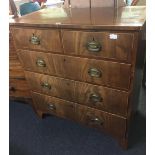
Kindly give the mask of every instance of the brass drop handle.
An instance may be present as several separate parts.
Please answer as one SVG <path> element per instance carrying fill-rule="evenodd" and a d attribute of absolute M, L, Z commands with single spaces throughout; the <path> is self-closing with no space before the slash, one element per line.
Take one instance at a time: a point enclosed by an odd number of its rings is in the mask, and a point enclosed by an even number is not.
<path fill-rule="evenodd" d="M 49 83 L 45 82 L 44 82 L 40 84 L 42 85 L 41 86 L 46 89 L 50 90 L 51 89 L 51 85 Z"/>
<path fill-rule="evenodd" d="M 56 108 L 54 104 L 50 103 L 49 102 L 48 107 L 50 110 L 56 110 Z"/>
<path fill-rule="evenodd" d="M 102 75 L 101 71 L 95 68 L 91 68 L 88 70 L 88 74 L 92 77 L 100 78 Z"/>
<path fill-rule="evenodd" d="M 42 59 L 37 59 L 36 64 L 38 67 L 46 67 L 46 64 L 44 60 Z"/>
<path fill-rule="evenodd" d="M 92 93 L 94 94 L 91 94 L 89 98 L 91 102 L 95 103 L 102 102 L 103 98 L 98 94 Z"/>
<path fill-rule="evenodd" d="M 39 45 L 40 43 L 40 38 L 33 33 L 30 39 L 30 42 L 34 45 Z"/>
<path fill-rule="evenodd" d="M 102 121 L 97 117 L 93 117 L 95 118 L 91 118 L 90 121 L 91 123 L 99 125 L 103 125 L 103 121 Z"/>
<path fill-rule="evenodd" d="M 101 48 L 101 44 L 93 39 L 92 41 L 88 42 L 86 46 L 88 51 L 93 52 L 100 52 Z"/>

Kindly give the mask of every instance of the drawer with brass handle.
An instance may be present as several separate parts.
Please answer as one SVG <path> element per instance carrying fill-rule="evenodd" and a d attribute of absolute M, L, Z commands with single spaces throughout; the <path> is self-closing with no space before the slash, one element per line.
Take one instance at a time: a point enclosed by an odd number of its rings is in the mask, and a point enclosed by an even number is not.
<path fill-rule="evenodd" d="M 44 114 L 51 114 L 64 118 L 66 118 L 77 121 L 78 122 L 88 126 L 97 128 L 97 129 L 105 131 L 115 136 L 116 137 L 123 137 L 126 131 L 126 124 L 127 122 L 125 118 L 102 111 L 87 107 L 87 106 L 77 104 L 77 103 L 66 101 L 58 98 L 52 97 L 45 95 L 40 94 L 35 92 L 32 92 L 33 102 L 35 110 L 41 111 Z M 114 127 L 117 125 L 117 128 Z"/>
<path fill-rule="evenodd" d="M 75 104 L 73 102 L 69 102 L 64 100 L 49 96 L 34 92 L 31 92 L 31 93 L 34 103 L 33 102 L 35 110 L 42 111 L 42 113 L 47 114 L 51 114 L 64 118 L 66 118 L 74 120 L 76 119 L 75 114 Z"/>
<path fill-rule="evenodd" d="M 31 71 L 43 73 L 48 74 L 54 76 L 70 79 L 80 81 L 86 82 L 94 84 L 102 85 L 114 88 L 119 88 L 125 90 L 129 90 L 131 71 L 131 65 L 129 64 L 119 63 L 110 61 L 106 61 L 93 59 L 83 58 L 70 56 L 66 56 L 62 55 L 38 52 L 21 50 L 18 54 L 21 61 L 25 69 Z M 46 63 L 46 67 L 39 67 L 36 65 L 36 61 L 39 57 L 43 59 Z"/>
<path fill-rule="evenodd" d="M 62 38 L 64 49 L 64 53 L 67 54 L 82 56 L 98 58 L 105 58 L 113 60 L 121 61 L 122 62 L 126 62 L 130 63 L 132 59 L 131 58 L 133 50 L 134 34 L 134 33 L 116 32 L 102 31 L 104 32 L 80 31 L 73 31 L 63 30 L 62 33 Z"/>
<path fill-rule="evenodd" d="M 49 52 L 47 51 L 61 53 L 62 51 L 60 38 L 59 33 L 59 31 L 57 30 L 51 29 L 53 30 L 47 29 L 42 29 L 24 28 L 15 28 L 11 29 L 11 31 L 13 34 L 13 38 L 15 43 L 16 49 L 26 49 L 41 50 L 45 52 Z"/>
<path fill-rule="evenodd" d="M 26 71 L 25 74 L 30 86 L 31 90 L 41 93 L 60 98 L 70 101 L 79 103 L 87 105 L 87 106 L 106 111 L 124 116 L 127 116 L 128 98 L 128 94 L 127 92 L 109 88 L 101 86 L 94 85 L 82 82 L 81 82 L 70 80 L 65 79 L 52 76 L 45 75 Z M 45 84 L 48 88 L 43 88 L 45 87 L 40 84 L 47 82 L 49 83 Z M 50 85 L 50 90 L 49 88 Z"/>
<path fill-rule="evenodd" d="M 78 119 L 78 121 L 82 123 L 83 124 L 87 125 L 91 127 L 94 127 L 102 131 L 102 130 L 107 132 L 115 136 L 116 137 L 123 137 L 125 135 L 126 131 L 126 122 L 127 124 L 126 118 L 121 117 L 117 115 L 115 115 L 102 111 L 96 109 L 90 108 L 86 106 L 77 104 L 76 107 L 76 111 Z M 117 125 L 117 129 L 116 127 Z"/>
<path fill-rule="evenodd" d="M 45 53 L 41 52 L 36 52 L 24 50 L 18 50 L 18 53 L 17 54 L 21 63 L 21 65 L 22 65 L 24 69 L 29 70 L 35 71 L 43 73 L 48 73 L 53 72 L 50 70 L 54 68 L 54 64 L 52 63 L 52 59 L 49 58 L 47 53 L 47 56 Z"/>

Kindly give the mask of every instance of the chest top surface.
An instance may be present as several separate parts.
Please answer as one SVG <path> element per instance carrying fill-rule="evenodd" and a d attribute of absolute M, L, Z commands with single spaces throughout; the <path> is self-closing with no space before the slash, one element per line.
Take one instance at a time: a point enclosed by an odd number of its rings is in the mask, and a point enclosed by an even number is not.
<path fill-rule="evenodd" d="M 109 29 L 118 30 L 141 30 L 145 22 L 145 10 L 146 10 L 145 6 L 128 6 L 126 7 L 122 7 L 117 9 L 111 8 L 80 8 L 46 8 L 30 14 L 28 14 L 19 18 L 14 19 L 10 19 L 10 25 L 13 26 L 30 26 L 41 27 L 62 28 L 71 28 L 94 29 L 100 29 L 111 30 Z"/>

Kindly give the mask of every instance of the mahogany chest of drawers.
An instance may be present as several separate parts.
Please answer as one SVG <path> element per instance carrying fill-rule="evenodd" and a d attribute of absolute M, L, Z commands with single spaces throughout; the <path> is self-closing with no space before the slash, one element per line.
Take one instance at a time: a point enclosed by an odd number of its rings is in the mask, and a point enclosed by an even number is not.
<path fill-rule="evenodd" d="M 33 101 L 32 105 L 37 114 L 41 117 L 46 113 L 73 120 L 108 133 L 115 137 L 124 148 L 127 147 L 130 122 L 132 114 L 136 105 L 136 99 L 138 96 L 137 89 L 140 84 L 140 78 L 137 82 L 137 76 L 139 52 L 138 48 L 142 29 L 145 22 L 145 7 L 126 7 L 116 10 L 109 8 L 101 8 L 65 9 L 59 8 L 60 14 L 54 15 L 53 9 L 46 9 L 21 17 L 10 22 L 10 27 L 13 37 L 18 57 L 25 71 L 26 80 L 28 81 Z"/>

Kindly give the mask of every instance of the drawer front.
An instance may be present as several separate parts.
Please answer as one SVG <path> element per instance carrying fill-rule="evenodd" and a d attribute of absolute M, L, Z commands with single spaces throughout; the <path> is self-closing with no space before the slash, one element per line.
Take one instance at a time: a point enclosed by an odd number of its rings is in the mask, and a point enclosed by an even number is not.
<path fill-rule="evenodd" d="M 26 80 L 22 79 L 9 79 L 9 96 L 13 97 L 30 98 L 30 94 L 28 85 Z"/>
<path fill-rule="evenodd" d="M 133 44 L 134 34 L 130 33 L 123 33 L 97 32 L 90 32 L 72 31 L 62 31 L 62 37 L 63 41 L 64 53 L 69 54 L 77 55 L 82 56 L 87 56 L 97 58 L 105 58 L 122 61 L 126 62 L 130 62 L 131 60 L 131 54 L 133 46 Z"/>
<path fill-rule="evenodd" d="M 124 137 L 126 132 L 126 130 L 127 120 L 124 118 L 101 111 L 87 107 L 87 106 L 80 105 L 76 105 L 76 111 L 78 119 L 78 121 L 82 123 L 91 127 L 97 128 L 98 129 L 102 131 L 102 130 L 107 132 L 111 134 L 116 137 Z"/>
<path fill-rule="evenodd" d="M 73 119 L 74 121 L 75 117 L 75 104 L 70 102 L 66 101 L 53 97 L 47 96 L 48 95 L 43 95 L 38 93 L 32 92 L 31 95 L 32 93 L 33 102 L 34 100 L 34 105 L 35 109 L 43 112 L 49 114 L 55 114 L 53 115 L 59 116 L 64 118 Z"/>
<path fill-rule="evenodd" d="M 74 102 L 77 102 L 88 106 L 113 113 L 125 116 L 127 115 L 128 99 L 128 93 L 123 91 L 119 91 L 114 89 L 94 85 L 81 82 L 54 77 L 41 74 L 34 73 L 26 71 L 25 73 L 31 89 L 38 92 L 57 97 Z"/>
<path fill-rule="evenodd" d="M 35 109 L 40 111 L 44 113 L 52 114 L 63 118 L 67 118 L 73 120 L 75 120 L 81 123 L 107 132 L 117 137 L 123 137 L 125 136 L 126 128 L 126 119 L 121 117 L 100 111 L 92 108 L 87 108 L 89 107 L 81 105 L 71 102 L 70 102 L 53 97 L 47 96 L 48 95 L 43 95 L 38 93 L 32 92 L 32 97 L 34 102 L 33 102 Z"/>
<path fill-rule="evenodd" d="M 87 82 L 95 84 L 104 85 L 117 88 L 127 89 L 129 88 L 130 80 L 130 74 L 131 65 L 127 64 L 123 64 L 109 61 L 98 60 L 92 59 L 83 58 L 67 56 L 45 53 L 28 51 L 23 51 L 18 53 L 19 57 L 20 58 L 22 63 L 26 70 L 34 71 L 47 74 L 54 75 L 65 78 Z"/>
<path fill-rule="evenodd" d="M 13 28 L 12 30 L 15 43 L 17 49 L 26 49 L 41 50 L 46 52 L 47 51 L 58 52 L 59 54 L 62 50 L 60 41 L 59 32 L 58 30 L 42 29 L 35 29 Z"/>

